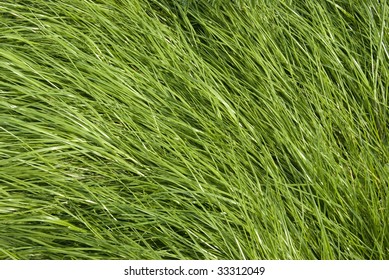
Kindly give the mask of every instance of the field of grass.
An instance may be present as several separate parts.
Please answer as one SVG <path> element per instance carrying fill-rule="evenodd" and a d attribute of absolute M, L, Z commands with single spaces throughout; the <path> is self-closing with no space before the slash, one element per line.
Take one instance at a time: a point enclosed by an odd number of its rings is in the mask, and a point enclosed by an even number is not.
<path fill-rule="evenodd" d="M 0 259 L 389 259 L 389 3 L 381 0 L 228 0 L 14 0 L 0 0 Z"/>

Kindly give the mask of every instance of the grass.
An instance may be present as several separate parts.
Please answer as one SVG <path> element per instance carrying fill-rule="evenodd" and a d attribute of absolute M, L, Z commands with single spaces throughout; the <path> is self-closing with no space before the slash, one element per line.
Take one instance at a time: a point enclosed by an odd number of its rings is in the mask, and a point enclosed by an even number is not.
<path fill-rule="evenodd" d="M 0 2 L 0 259 L 389 259 L 389 253 L 389 102 L 389 4 L 385 1 L 374 0 L 268 1 L 216 1 L 120 0 L 4 1 Z"/>

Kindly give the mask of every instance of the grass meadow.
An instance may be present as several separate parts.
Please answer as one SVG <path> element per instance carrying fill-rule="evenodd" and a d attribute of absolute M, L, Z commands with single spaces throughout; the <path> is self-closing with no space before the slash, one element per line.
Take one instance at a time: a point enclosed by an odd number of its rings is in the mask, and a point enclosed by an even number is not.
<path fill-rule="evenodd" d="M 389 25 L 389 3 L 381 0 L 185 0 L 0 0 L 0 259 L 382 259 L 389 259 Z"/>

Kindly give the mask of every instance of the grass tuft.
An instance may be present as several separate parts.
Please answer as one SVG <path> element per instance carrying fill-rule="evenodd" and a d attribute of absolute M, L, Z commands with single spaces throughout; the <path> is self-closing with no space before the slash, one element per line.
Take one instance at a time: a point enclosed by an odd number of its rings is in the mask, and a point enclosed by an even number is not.
<path fill-rule="evenodd" d="M 389 102 L 389 7 L 387 1 L 369 0 L 277 1 L 242 1 L 96 0 L 0 1 L 0 259 L 389 259 Z"/>

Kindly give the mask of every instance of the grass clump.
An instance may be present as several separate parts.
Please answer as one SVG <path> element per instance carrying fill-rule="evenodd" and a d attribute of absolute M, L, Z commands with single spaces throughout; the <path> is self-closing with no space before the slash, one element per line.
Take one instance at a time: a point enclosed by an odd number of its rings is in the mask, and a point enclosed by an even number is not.
<path fill-rule="evenodd" d="M 386 1 L 344 0 L 302 1 L 240 1 L 68 0 L 60 1 L 0 1 L 0 259 L 387 259 L 389 255 L 389 151 L 388 98 L 389 76 L 389 7 Z"/>

